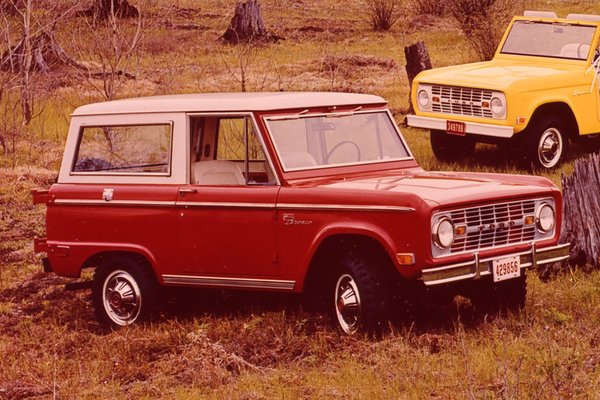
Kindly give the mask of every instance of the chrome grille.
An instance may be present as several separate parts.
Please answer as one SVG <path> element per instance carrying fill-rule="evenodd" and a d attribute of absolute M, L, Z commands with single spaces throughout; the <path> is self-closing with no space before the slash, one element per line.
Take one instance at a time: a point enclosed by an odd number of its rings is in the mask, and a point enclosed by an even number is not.
<path fill-rule="evenodd" d="M 493 118 L 489 105 L 483 108 L 483 102 L 489 102 L 492 97 L 492 91 L 479 89 L 448 86 L 432 85 L 432 112 L 450 114 L 472 116 L 486 118 Z"/>
<path fill-rule="evenodd" d="M 536 239 L 536 229 L 535 224 L 525 225 L 525 217 L 535 215 L 536 206 L 539 201 L 532 200 L 519 201 L 486 205 L 453 210 L 443 214 L 450 217 L 455 227 L 465 227 L 467 232 L 463 235 L 457 235 L 449 253 L 453 254 L 468 251 L 473 251 L 511 244 L 528 243 Z"/>

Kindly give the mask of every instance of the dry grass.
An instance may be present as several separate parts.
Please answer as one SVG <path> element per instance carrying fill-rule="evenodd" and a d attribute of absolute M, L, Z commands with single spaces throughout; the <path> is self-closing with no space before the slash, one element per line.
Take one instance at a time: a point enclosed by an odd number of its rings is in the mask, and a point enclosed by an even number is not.
<path fill-rule="evenodd" d="M 474 314 L 469 302 L 460 298 L 450 307 L 426 310 L 416 321 L 396 321 L 382 338 L 343 337 L 332 331 L 324 317 L 304 312 L 297 297 L 204 291 L 166 292 L 156 319 L 150 323 L 114 332 L 103 331 L 93 316 L 89 291 L 64 291 L 65 279 L 39 273 L 40 258 L 32 252 L 32 237 L 43 234 L 43 208 L 31 205 L 29 190 L 38 186 L 46 187 L 53 181 L 59 164 L 70 112 L 78 105 L 100 99 L 91 86 L 74 78 L 70 70 L 40 80 L 41 115 L 24 135 L 14 155 L 18 168 L 0 170 L 0 398 L 216 398 L 256 399 L 271 398 L 472 398 L 529 399 L 600 398 L 600 273 L 585 274 L 577 271 L 544 283 L 531 274 L 525 313 L 489 319 Z M 398 121 L 403 121 L 408 95 L 402 47 L 425 39 L 435 67 L 476 60 L 451 16 L 405 16 L 388 33 L 373 33 L 358 3 L 326 0 L 263 0 L 261 5 L 268 28 L 286 40 L 254 48 L 245 73 L 249 90 L 336 90 L 376 93 L 388 99 Z M 228 23 L 236 1 L 206 0 L 201 3 L 181 0 L 166 12 L 157 5 L 149 11 L 151 21 L 134 72 L 138 79 L 122 82 L 119 97 L 183 92 L 239 90 L 239 50 L 218 41 Z M 417 129 L 402 129 L 418 161 L 424 168 L 526 173 L 494 147 L 478 145 L 478 160 L 444 165 L 433 159 L 426 133 Z M 569 12 L 598 13 L 596 1 L 529 1 L 531 9 L 555 9 L 561 16 Z M 83 21 L 72 17 L 59 26 L 57 36 L 71 54 L 87 54 L 72 37 Z M 200 29 L 171 29 L 166 22 L 173 24 L 196 23 Z M 544 175 L 559 183 L 559 171 Z M 563 169 L 568 173 L 572 167 L 568 162 Z M 575 157 L 584 151 L 576 148 Z"/>

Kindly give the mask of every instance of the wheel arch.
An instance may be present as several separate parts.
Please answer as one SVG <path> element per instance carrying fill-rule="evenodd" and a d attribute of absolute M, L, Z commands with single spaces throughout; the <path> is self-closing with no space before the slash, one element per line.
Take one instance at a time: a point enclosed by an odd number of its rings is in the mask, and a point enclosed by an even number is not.
<path fill-rule="evenodd" d="M 83 264 L 82 269 L 86 269 L 102 267 L 106 265 L 113 260 L 120 258 L 127 258 L 140 264 L 151 270 L 153 275 L 158 283 L 158 277 L 156 273 L 154 258 L 138 250 L 129 250 L 108 250 L 100 251 L 92 255 Z"/>
<path fill-rule="evenodd" d="M 326 277 L 331 273 L 336 272 L 330 266 L 350 251 L 359 252 L 364 255 L 379 260 L 377 264 L 387 276 L 395 276 L 395 265 L 391 256 L 391 249 L 389 245 L 383 238 L 362 232 L 340 232 L 323 237 L 313 253 L 303 278 L 299 283 L 300 287 L 300 291 L 306 291 L 317 286 L 320 281 L 324 281 L 319 277 Z"/>
<path fill-rule="evenodd" d="M 537 123 L 541 119 L 545 116 L 558 116 L 566 124 L 567 136 L 570 140 L 576 139 L 579 135 L 579 125 L 576 117 L 571 107 L 568 103 L 561 101 L 556 101 L 542 104 L 537 106 L 532 115 L 525 130 L 525 132 Z"/>

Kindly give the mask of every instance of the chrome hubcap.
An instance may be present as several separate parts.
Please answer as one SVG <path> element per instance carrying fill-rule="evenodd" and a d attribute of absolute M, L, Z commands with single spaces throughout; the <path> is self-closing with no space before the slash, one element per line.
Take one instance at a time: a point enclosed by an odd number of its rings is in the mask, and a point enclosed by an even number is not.
<path fill-rule="evenodd" d="M 337 281 L 335 295 L 336 315 L 340 326 L 344 332 L 351 334 L 357 331 L 360 323 L 361 307 L 360 295 L 355 282 L 351 275 L 343 273 Z"/>
<path fill-rule="evenodd" d="M 549 168 L 553 167 L 558 164 L 562 152 L 563 144 L 562 137 L 559 131 L 555 128 L 548 128 L 542 135 L 538 144 L 538 158 L 542 166 Z"/>
<path fill-rule="evenodd" d="M 110 273 L 104 282 L 103 289 L 103 304 L 109 318 L 116 324 L 121 326 L 128 325 L 134 322 L 140 314 L 142 302 L 141 293 L 139 287 L 132 276 L 127 271 L 118 270 Z"/>

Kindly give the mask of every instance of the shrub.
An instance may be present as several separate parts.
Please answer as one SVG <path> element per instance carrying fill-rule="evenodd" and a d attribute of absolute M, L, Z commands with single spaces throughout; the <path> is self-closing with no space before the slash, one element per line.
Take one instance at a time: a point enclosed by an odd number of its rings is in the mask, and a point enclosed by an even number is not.
<path fill-rule="evenodd" d="M 370 19 L 372 28 L 377 31 L 388 31 L 400 17 L 402 14 L 402 0 L 364 0 L 363 4 Z"/>
<path fill-rule="evenodd" d="M 413 0 L 411 5 L 417 14 L 425 14 L 441 16 L 447 11 L 448 7 L 448 0 Z"/>
<path fill-rule="evenodd" d="M 496 49 L 501 39 L 504 30 L 511 17 L 517 14 L 521 14 L 523 10 L 523 0 L 518 1 L 508 0 L 448 0 L 448 6 L 452 14 L 459 24 L 460 28 L 465 35 L 469 43 L 480 59 L 487 60 L 493 58 Z"/>

